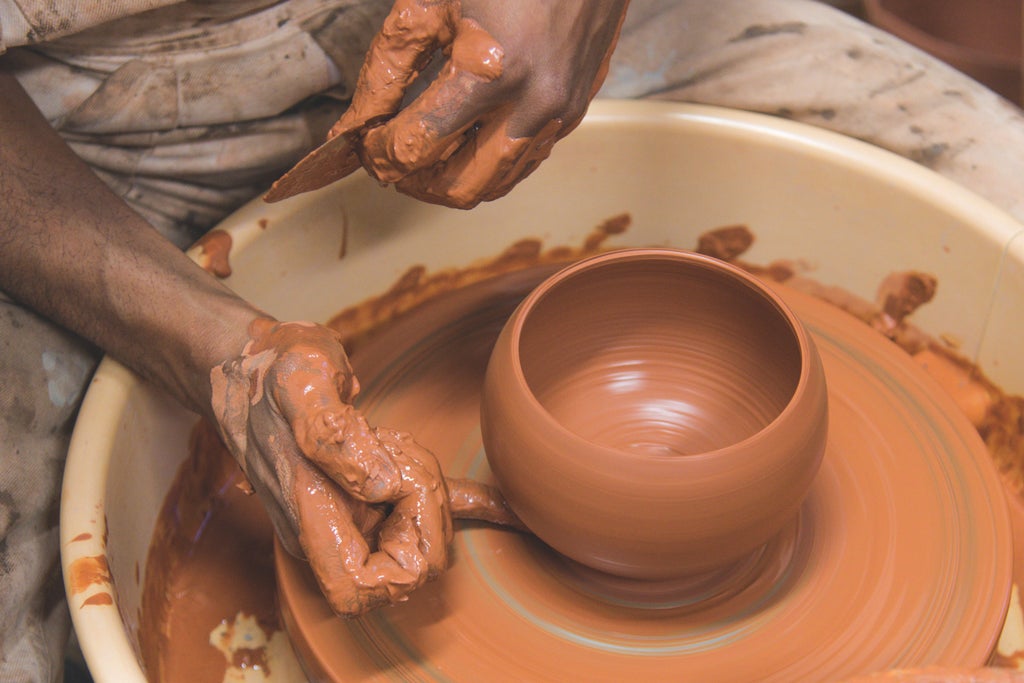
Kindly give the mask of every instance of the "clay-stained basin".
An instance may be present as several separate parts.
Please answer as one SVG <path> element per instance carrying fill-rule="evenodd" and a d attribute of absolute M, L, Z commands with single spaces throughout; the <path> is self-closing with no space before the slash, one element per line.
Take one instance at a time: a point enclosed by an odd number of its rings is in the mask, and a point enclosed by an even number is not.
<path fill-rule="evenodd" d="M 826 385 L 820 356 L 807 330 L 773 290 L 739 268 L 706 256 L 675 249 L 631 249 L 598 255 L 571 265 L 544 281 L 520 304 L 503 329 L 490 358 L 482 396 L 481 431 L 489 464 L 510 504 L 530 529 L 556 550 L 593 569 L 636 579 L 671 579 L 719 569 L 760 548 L 794 517 L 819 467 L 825 447 L 828 417 Z"/>
<path fill-rule="evenodd" d="M 778 119 L 715 108 L 665 103 L 598 101 L 579 128 L 557 145 L 550 159 L 506 198 L 465 213 L 424 205 L 382 189 L 360 173 L 322 190 L 273 205 L 253 201 L 220 226 L 232 238 L 230 286 L 276 317 L 327 321 L 338 311 L 384 291 L 413 265 L 434 272 L 490 258 L 522 239 L 539 239 L 546 247 L 580 244 L 595 227 L 612 216 L 629 213 L 632 226 L 607 246 L 666 246 L 690 249 L 708 228 L 738 223 L 748 224 L 758 239 L 748 258 L 763 264 L 779 258 L 802 259 L 817 279 L 870 299 L 886 273 L 913 268 L 935 274 L 940 283 L 937 298 L 913 318 L 932 334 L 947 336 L 1009 392 L 1024 393 L 1024 357 L 1020 353 L 1024 291 L 1024 234 L 1020 224 L 982 199 L 926 169 L 858 141 Z M 148 546 L 158 512 L 178 467 L 188 453 L 188 435 L 196 418 L 114 362 L 106 359 L 92 382 L 80 413 L 66 467 L 61 513 L 62 564 L 66 574 L 84 558 L 105 557 L 111 580 L 77 592 L 67 585 L 71 614 L 87 661 L 96 683 L 140 683 L 145 681 L 137 650 L 138 615 Z M 108 592 L 110 603 L 94 596 Z"/>

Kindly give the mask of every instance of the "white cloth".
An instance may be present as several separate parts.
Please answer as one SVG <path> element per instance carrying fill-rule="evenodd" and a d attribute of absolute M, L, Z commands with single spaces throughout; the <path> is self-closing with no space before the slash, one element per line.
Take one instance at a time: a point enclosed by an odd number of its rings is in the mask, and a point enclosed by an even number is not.
<path fill-rule="evenodd" d="M 872 143 L 923 164 L 960 183 L 1024 221 L 1024 116 L 1021 109 L 941 62 L 895 38 L 829 6 L 805 0 L 634 0 L 602 96 L 613 97 L 641 97 L 706 103 L 776 115 L 831 129 Z"/>

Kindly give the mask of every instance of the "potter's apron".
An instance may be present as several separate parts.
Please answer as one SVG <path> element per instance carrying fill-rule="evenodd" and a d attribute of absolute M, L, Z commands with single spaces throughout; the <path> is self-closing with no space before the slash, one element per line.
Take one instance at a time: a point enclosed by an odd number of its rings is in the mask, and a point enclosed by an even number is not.
<path fill-rule="evenodd" d="M 0 0 L 0 43 L 9 50 L 4 58 L 43 112 L 74 149 L 121 196 L 180 247 L 187 245 L 236 207 L 256 194 L 318 142 L 345 104 L 372 36 L 390 5 L 382 0 L 196 0 L 123 0 L 119 2 L 50 2 L 46 0 Z M 122 18 L 111 21 L 115 9 Z"/>

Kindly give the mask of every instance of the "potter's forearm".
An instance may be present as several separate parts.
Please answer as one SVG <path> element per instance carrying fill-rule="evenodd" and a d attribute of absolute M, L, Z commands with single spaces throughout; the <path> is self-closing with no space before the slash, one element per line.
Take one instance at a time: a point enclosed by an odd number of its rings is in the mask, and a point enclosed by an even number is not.
<path fill-rule="evenodd" d="M 164 387 L 184 404 L 202 413 L 209 412 L 209 371 L 214 365 L 238 353 L 247 339 L 247 324 L 259 313 L 194 264 L 117 197 L 74 154 L 48 124 L 12 76 L 5 72 L 0 58 L 0 288 L 8 295 L 87 339 L 144 376 Z"/>

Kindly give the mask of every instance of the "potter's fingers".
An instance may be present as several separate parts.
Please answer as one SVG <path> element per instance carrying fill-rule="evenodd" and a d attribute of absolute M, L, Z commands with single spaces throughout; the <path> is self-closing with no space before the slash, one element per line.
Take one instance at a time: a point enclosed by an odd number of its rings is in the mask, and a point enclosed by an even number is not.
<path fill-rule="evenodd" d="M 461 18 L 445 64 L 425 90 L 392 119 L 385 124 L 369 130 L 363 136 L 360 155 L 366 169 L 383 182 L 396 182 L 410 173 L 426 168 L 445 158 L 462 144 L 464 133 L 476 124 L 482 116 L 495 110 L 511 97 L 509 83 L 500 82 L 502 51 L 488 34 L 472 20 Z"/>
<path fill-rule="evenodd" d="M 362 415 L 351 406 L 340 402 L 292 423 L 296 439 L 307 458 L 318 466 L 325 474 L 358 500 L 371 503 L 392 501 L 398 496 L 402 486 L 402 474 L 391 453 L 381 443 Z"/>
<path fill-rule="evenodd" d="M 343 616 L 354 616 L 401 599 L 422 581 L 417 571 L 407 571 L 384 552 L 377 551 L 372 553 L 355 520 L 351 501 L 340 487 L 313 467 L 304 464 L 294 471 L 294 502 L 301 546 L 324 596 L 335 612 Z M 415 536 L 414 532 L 406 532 L 409 537 Z"/>
<path fill-rule="evenodd" d="M 412 173 L 432 166 L 448 156 L 463 144 L 465 132 L 475 125 L 481 109 L 475 106 L 467 106 L 465 102 L 475 102 L 468 93 L 476 84 L 472 77 L 446 72 L 439 76 L 424 93 L 388 122 L 365 132 L 359 146 L 359 152 L 364 168 L 381 182 L 396 183 Z"/>
<path fill-rule="evenodd" d="M 286 363 L 287 369 L 271 376 L 274 397 L 291 430 L 295 442 L 302 454 L 356 499 L 371 503 L 388 501 L 396 496 L 401 487 L 401 474 L 388 451 L 381 444 L 362 416 L 350 405 L 343 401 L 337 378 L 331 372 L 332 364 L 328 362 Z M 287 439 L 283 434 L 278 439 Z"/>
<path fill-rule="evenodd" d="M 384 554 L 397 566 L 416 578 L 415 584 L 408 587 L 407 592 L 434 578 L 447 567 L 447 548 L 439 508 L 431 502 L 426 503 L 417 495 L 400 500 L 383 524 L 377 542 L 378 552 Z"/>
<path fill-rule="evenodd" d="M 469 479 L 455 478 L 447 478 L 447 484 L 452 519 L 477 520 L 525 531 L 527 529 L 511 509 L 501 492 L 495 487 Z"/>
<path fill-rule="evenodd" d="M 547 125 L 534 137 L 511 138 L 507 132 L 507 122 L 501 121 L 485 125 L 451 157 L 443 162 L 407 177 L 396 185 L 399 191 L 422 200 L 458 208 L 471 208 L 480 202 L 501 197 L 530 173 L 549 155 L 562 122 L 556 120 Z"/>
<path fill-rule="evenodd" d="M 282 350 L 267 374 L 262 391 L 269 392 L 289 427 L 300 452 L 357 499 L 369 502 L 389 501 L 401 487 L 401 473 L 365 421 L 349 404 L 358 392 L 358 384 L 339 340 L 319 326 L 287 323 L 277 326 L 264 342 Z M 272 437 L 287 441 L 287 435 L 279 434 Z"/>
<path fill-rule="evenodd" d="M 433 577 L 447 566 L 447 549 L 453 535 L 448 491 L 437 460 L 431 452 L 416 442 L 410 435 L 386 429 L 378 429 L 377 433 L 382 442 L 391 452 L 403 475 L 403 488 L 398 501 L 393 508 L 391 517 L 395 520 L 405 517 L 413 522 L 417 536 L 418 550 L 425 559 L 427 572 Z"/>
<path fill-rule="evenodd" d="M 459 4 L 452 0 L 397 0 L 378 33 L 374 36 L 358 78 L 351 105 L 331 130 L 330 136 L 350 132 L 397 112 L 406 92 L 439 48 L 449 44 L 453 39 Z"/>

